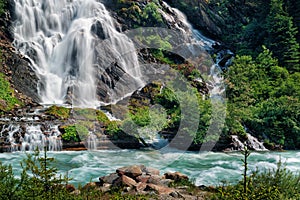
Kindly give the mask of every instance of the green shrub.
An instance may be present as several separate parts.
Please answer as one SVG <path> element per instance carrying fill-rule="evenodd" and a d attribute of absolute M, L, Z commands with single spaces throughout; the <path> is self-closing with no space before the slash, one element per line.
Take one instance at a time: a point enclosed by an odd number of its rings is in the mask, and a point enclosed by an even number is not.
<path fill-rule="evenodd" d="M 109 122 L 109 118 L 107 117 L 105 113 L 99 110 L 96 111 L 97 116 L 97 120 L 100 122 L 107 123 Z"/>
<path fill-rule="evenodd" d="M 112 121 L 108 122 L 108 123 L 105 130 L 108 135 L 112 136 L 116 139 L 118 139 L 118 134 L 121 130 L 120 126 L 120 122 L 118 121 Z"/>
<path fill-rule="evenodd" d="M 66 141 L 73 141 L 78 142 L 79 140 L 76 129 L 76 126 L 74 125 L 68 125 L 70 126 L 63 127 L 63 128 L 65 132 L 62 136 L 62 139 Z"/>
<path fill-rule="evenodd" d="M 155 2 L 149 2 L 145 7 L 141 16 L 144 18 L 144 25 L 148 25 L 150 23 L 156 24 L 159 23 L 163 23 L 163 20 L 161 15 L 158 11 L 159 7 Z"/>

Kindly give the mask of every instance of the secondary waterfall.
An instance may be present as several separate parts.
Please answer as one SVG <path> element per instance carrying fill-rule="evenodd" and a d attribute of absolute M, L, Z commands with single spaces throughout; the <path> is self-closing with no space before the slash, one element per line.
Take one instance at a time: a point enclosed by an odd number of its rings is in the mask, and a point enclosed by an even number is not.
<path fill-rule="evenodd" d="M 102 3 L 92 0 L 46 0 L 42 1 L 36 0 L 15 0 L 16 5 L 15 8 L 16 19 L 15 26 L 15 37 L 14 46 L 30 59 L 32 66 L 40 78 L 40 83 L 38 88 L 42 103 L 49 104 L 59 104 L 68 103 L 76 106 L 85 107 L 97 107 L 100 103 L 96 93 L 97 82 L 96 78 L 95 45 L 106 39 L 111 56 L 118 61 L 118 65 L 138 83 L 136 84 L 141 84 L 139 64 L 133 43 L 123 34 L 118 32 L 113 19 Z M 101 71 L 105 71 L 109 63 L 102 63 Z"/>
<path fill-rule="evenodd" d="M 42 151 L 46 146 L 49 151 L 58 151 L 62 150 L 61 134 L 59 130 L 57 125 L 49 126 L 47 129 L 43 128 L 39 125 L 28 125 L 25 127 L 15 124 L 9 124 L 11 125 L 4 126 L 0 132 L 0 136 L 2 137 L 5 135 L 7 135 L 5 143 L 11 146 L 9 148 L 10 152 L 19 151 L 33 151 L 37 148 Z M 23 131 L 25 134 L 23 135 Z"/>

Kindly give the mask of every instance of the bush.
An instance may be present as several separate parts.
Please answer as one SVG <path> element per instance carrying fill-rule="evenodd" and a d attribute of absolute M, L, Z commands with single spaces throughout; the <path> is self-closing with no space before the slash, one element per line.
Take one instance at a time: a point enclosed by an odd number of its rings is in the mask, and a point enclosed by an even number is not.
<path fill-rule="evenodd" d="M 62 136 L 62 139 L 66 141 L 73 141 L 78 142 L 79 140 L 76 129 L 76 126 L 74 125 L 68 125 L 70 126 L 63 127 L 63 128 L 65 132 Z"/>

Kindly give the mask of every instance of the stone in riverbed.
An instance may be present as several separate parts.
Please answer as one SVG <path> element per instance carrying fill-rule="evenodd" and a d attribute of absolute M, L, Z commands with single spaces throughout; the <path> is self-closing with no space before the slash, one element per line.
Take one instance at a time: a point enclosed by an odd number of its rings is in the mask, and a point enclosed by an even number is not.
<path fill-rule="evenodd" d="M 147 184 L 143 182 L 138 182 L 136 186 L 135 187 L 137 192 L 140 192 L 145 190 L 147 186 Z"/>
<path fill-rule="evenodd" d="M 147 183 L 147 186 L 146 191 L 147 189 L 150 190 L 154 190 L 157 194 L 161 195 L 165 194 L 169 195 L 174 192 L 174 189 L 169 188 L 164 186 L 157 185 L 149 183 L 148 185 Z"/>
<path fill-rule="evenodd" d="M 143 170 L 144 173 L 146 173 L 146 175 L 160 175 L 160 171 L 157 169 L 150 167 L 145 167 Z"/>
<path fill-rule="evenodd" d="M 100 188 L 101 187 L 101 183 L 99 182 L 89 182 L 91 183 L 87 183 L 83 188 L 83 190 L 88 190 L 86 191 L 93 190 L 96 188 Z"/>
<path fill-rule="evenodd" d="M 144 165 L 131 165 L 133 166 L 124 167 L 117 169 L 116 172 L 117 172 L 119 176 L 125 175 L 129 177 L 134 179 L 139 176 L 142 175 L 142 169 L 146 168 L 145 167 Z"/>
<path fill-rule="evenodd" d="M 146 175 L 142 174 L 141 176 L 136 177 L 136 179 L 138 182 L 147 183 L 147 182 L 151 176 L 150 175 Z"/>
<path fill-rule="evenodd" d="M 122 184 L 127 186 L 132 187 L 137 185 L 137 182 L 133 179 L 125 175 L 123 175 L 121 176 Z"/>
<path fill-rule="evenodd" d="M 116 184 L 114 183 L 118 182 L 119 176 L 117 173 L 112 173 L 112 174 L 105 176 L 99 178 L 100 183 L 102 184 L 106 183 L 111 184 Z"/>
<path fill-rule="evenodd" d="M 174 172 L 176 173 L 167 172 L 169 173 L 165 173 L 164 175 L 166 179 L 170 179 L 175 181 L 188 180 L 189 180 L 188 176 L 185 175 L 179 172 Z"/>

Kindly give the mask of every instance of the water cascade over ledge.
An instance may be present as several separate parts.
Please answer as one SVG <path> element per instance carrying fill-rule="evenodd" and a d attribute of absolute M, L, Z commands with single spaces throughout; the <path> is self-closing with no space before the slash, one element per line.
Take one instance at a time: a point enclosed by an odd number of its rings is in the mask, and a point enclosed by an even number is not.
<path fill-rule="evenodd" d="M 42 102 L 46 104 L 59 104 L 68 103 L 75 106 L 86 107 L 95 107 L 99 106 L 101 101 L 105 101 L 109 102 L 116 99 L 102 99 L 96 95 L 97 87 L 99 77 L 95 74 L 103 74 L 115 59 L 115 64 L 125 73 L 129 75 L 134 89 L 142 85 L 141 76 L 137 56 L 132 42 L 123 34 L 117 31 L 116 23 L 103 5 L 95 0 L 87 0 L 83 1 L 79 0 L 70 1 L 66 0 L 48 0 L 42 1 L 30 0 L 26 1 L 22 0 L 15 0 L 15 12 L 16 16 L 15 29 L 15 39 L 14 43 L 15 47 L 30 59 L 32 66 L 40 78 L 38 89 Z M 120 92 L 115 96 L 120 98 L 128 93 L 134 91 L 124 90 L 124 93 Z M 97 46 L 101 45 L 103 52 L 97 52 Z M 106 83 L 109 85 L 111 81 L 106 79 Z M 109 75 L 104 78 L 109 79 Z"/>

